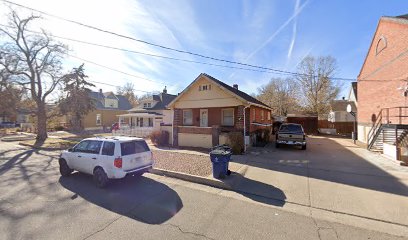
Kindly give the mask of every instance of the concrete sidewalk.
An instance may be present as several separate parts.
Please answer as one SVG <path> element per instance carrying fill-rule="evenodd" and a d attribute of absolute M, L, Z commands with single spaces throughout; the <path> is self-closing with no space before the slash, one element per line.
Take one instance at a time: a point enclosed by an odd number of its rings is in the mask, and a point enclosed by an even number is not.
<path fill-rule="evenodd" d="M 341 215 L 369 220 L 368 227 L 376 229 L 380 226 L 370 222 L 383 223 L 381 227 L 388 231 L 394 227 L 400 234 L 408 234 L 408 168 L 400 166 L 386 158 L 356 146 L 344 139 L 334 139 L 318 137 L 310 137 L 308 141 L 308 149 L 304 151 L 287 147 L 276 149 L 271 145 L 264 148 L 254 148 L 247 155 L 235 157 L 235 161 L 247 164 L 248 168 L 244 175 L 235 175 L 228 181 L 232 182 L 234 191 L 275 200 L 284 207 L 288 204 L 292 209 L 294 205 L 318 210 L 324 214 L 329 213 L 335 218 Z"/>

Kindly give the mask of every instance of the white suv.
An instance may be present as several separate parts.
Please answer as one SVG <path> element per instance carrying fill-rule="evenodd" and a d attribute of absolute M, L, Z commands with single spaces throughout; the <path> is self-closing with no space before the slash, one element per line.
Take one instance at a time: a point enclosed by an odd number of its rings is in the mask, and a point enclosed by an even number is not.
<path fill-rule="evenodd" d="M 72 148 L 62 152 L 59 159 L 60 170 L 61 176 L 69 176 L 75 170 L 92 175 L 98 187 L 105 187 L 110 179 L 116 179 L 123 178 L 127 175 L 138 174 L 142 174 L 150 170 L 153 164 L 152 154 L 148 146 L 144 140 L 140 138 L 126 137 L 111 137 L 107 138 L 88 138 L 83 140 Z"/>

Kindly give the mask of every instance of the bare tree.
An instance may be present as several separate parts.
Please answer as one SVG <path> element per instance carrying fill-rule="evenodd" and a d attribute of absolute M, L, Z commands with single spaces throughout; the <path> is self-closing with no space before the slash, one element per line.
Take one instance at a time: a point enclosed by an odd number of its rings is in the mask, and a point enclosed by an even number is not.
<path fill-rule="evenodd" d="M 0 46 L 0 64 L 11 77 L 13 82 L 17 83 L 29 90 L 30 96 L 36 103 L 37 129 L 37 141 L 44 141 L 47 137 L 47 123 L 46 106 L 47 98 L 56 88 L 62 79 L 62 65 L 61 61 L 67 50 L 66 46 L 60 43 L 56 42 L 44 31 L 40 34 L 33 33 L 28 30 L 28 25 L 40 17 L 32 15 L 26 18 L 20 18 L 16 11 L 11 11 L 9 23 L 12 28 L 4 27 L 0 27 L 0 32 L 5 38 L 5 43 Z"/>
<path fill-rule="evenodd" d="M 83 130 L 83 126 L 81 122 L 83 116 L 95 109 L 95 101 L 89 95 L 90 91 L 89 87 L 95 87 L 95 85 L 86 81 L 87 76 L 85 75 L 83 65 L 79 67 L 73 69 L 71 73 L 66 75 L 64 78 L 64 88 L 63 90 L 66 95 L 63 99 L 61 99 L 59 104 L 59 108 L 62 114 L 66 114 L 70 116 L 70 123 L 74 132 L 79 132 Z"/>
<path fill-rule="evenodd" d="M 299 109 L 297 85 L 294 79 L 289 78 L 285 79 L 279 78 L 272 78 L 269 83 L 259 88 L 257 98 L 268 105 L 273 109 L 272 112 L 275 115 L 282 116 L 286 116 L 289 112 L 298 110 Z"/>
<path fill-rule="evenodd" d="M 117 93 L 118 95 L 122 95 L 126 97 L 133 107 L 135 107 L 138 103 L 138 99 L 136 94 L 135 93 L 134 84 L 129 82 L 124 85 L 125 86 L 119 87 L 117 87 Z"/>
<path fill-rule="evenodd" d="M 340 89 L 340 85 L 336 84 L 337 83 L 330 79 L 332 78 L 337 68 L 336 61 L 332 56 L 321 56 L 316 58 L 311 56 L 307 56 L 302 60 L 298 66 L 298 73 L 297 77 L 301 94 L 301 103 L 306 112 L 317 114 L 320 117 L 324 117 L 329 112 L 330 102 L 338 96 Z"/>

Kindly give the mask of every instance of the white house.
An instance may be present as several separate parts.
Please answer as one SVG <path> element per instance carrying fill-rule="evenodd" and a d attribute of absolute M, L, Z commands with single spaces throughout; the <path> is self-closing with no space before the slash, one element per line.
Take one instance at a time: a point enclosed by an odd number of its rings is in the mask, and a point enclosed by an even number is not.
<path fill-rule="evenodd" d="M 354 118 L 355 119 L 353 115 L 347 112 L 347 106 L 349 103 L 352 107 L 352 111 L 356 113 L 357 110 L 355 102 L 342 99 L 344 100 L 334 100 L 331 104 L 331 108 L 328 117 L 328 121 L 331 122 L 354 122 Z"/>
<path fill-rule="evenodd" d="M 129 112 L 125 114 L 118 115 L 119 119 L 119 130 L 115 133 L 120 134 L 131 135 L 140 137 L 144 137 L 148 136 L 152 132 L 162 130 L 164 126 L 168 126 L 171 128 L 173 116 L 172 110 L 170 110 L 167 106 L 171 101 L 177 97 L 176 95 L 168 94 L 166 86 L 162 93 L 153 95 L 147 98 L 140 101 L 138 106 L 127 111 Z"/>

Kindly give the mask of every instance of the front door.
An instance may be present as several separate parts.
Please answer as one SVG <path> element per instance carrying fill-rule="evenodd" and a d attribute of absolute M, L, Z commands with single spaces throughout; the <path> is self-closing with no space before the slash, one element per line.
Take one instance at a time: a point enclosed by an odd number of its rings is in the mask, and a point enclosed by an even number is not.
<path fill-rule="evenodd" d="M 208 127 L 208 109 L 200 109 L 200 127 Z"/>

